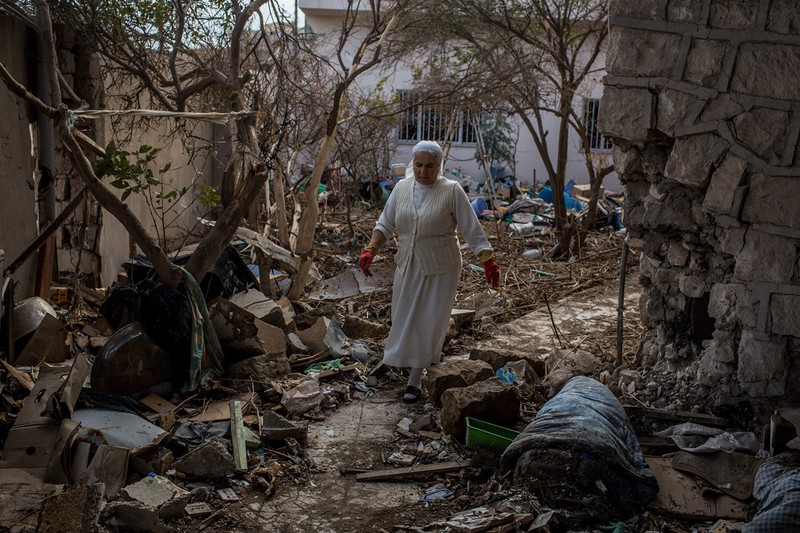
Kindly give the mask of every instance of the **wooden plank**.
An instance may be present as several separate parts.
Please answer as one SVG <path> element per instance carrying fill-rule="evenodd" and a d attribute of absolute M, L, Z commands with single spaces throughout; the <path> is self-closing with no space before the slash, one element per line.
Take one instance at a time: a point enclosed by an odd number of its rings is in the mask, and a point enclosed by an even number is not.
<path fill-rule="evenodd" d="M 239 400 L 230 400 L 229 404 L 229 408 L 231 416 L 231 425 L 230 430 L 232 442 L 234 463 L 237 471 L 242 472 L 246 471 L 248 466 L 248 459 L 246 449 L 246 439 L 244 434 L 244 430 L 241 403 Z"/>
<path fill-rule="evenodd" d="M 730 424 L 727 419 L 705 414 L 680 411 L 670 411 L 637 406 L 629 406 L 623 406 L 628 416 L 639 416 L 683 422 L 689 422 L 712 426 L 722 427 L 726 427 Z"/>
<path fill-rule="evenodd" d="M 723 518 L 746 520 L 748 504 L 724 494 L 714 497 L 706 497 L 702 491 L 703 484 L 693 476 L 676 470 L 671 466 L 672 459 L 665 457 L 646 456 L 647 461 L 659 484 L 659 491 L 655 498 L 647 505 L 649 510 L 683 519 L 694 520 L 712 520 Z"/>
<path fill-rule="evenodd" d="M 462 464 L 458 462 L 447 462 L 442 463 L 392 469 L 388 469 L 364 473 L 356 475 L 356 480 L 363 481 L 371 481 L 390 480 L 397 479 L 413 475 L 426 474 L 437 474 L 457 471 L 463 468 Z"/>
<path fill-rule="evenodd" d="M 165 414 L 176 411 L 177 407 L 167 400 L 155 393 L 152 393 L 139 401 L 144 405 L 153 411 L 159 414 Z"/>

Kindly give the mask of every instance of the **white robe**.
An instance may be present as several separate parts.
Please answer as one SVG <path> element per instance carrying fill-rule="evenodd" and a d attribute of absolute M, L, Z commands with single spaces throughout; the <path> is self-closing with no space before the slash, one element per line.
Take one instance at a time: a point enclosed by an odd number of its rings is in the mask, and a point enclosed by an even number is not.
<path fill-rule="evenodd" d="M 396 269 L 394 276 L 391 313 L 392 323 L 385 349 L 383 363 L 398 367 L 425 368 L 439 362 L 460 275 L 460 270 L 437 275 L 422 276 L 419 262 L 412 258 L 405 272 Z M 459 187 L 453 187 L 452 215 L 456 221 L 459 232 L 475 254 L 491 247 L 465 192 Z M 389 239 L 395 229 L 396 205 L 391 195 L 375 227 Z M 414 203 L 416 210 L 420 210 L 432 188 L 414 182 Z"/>

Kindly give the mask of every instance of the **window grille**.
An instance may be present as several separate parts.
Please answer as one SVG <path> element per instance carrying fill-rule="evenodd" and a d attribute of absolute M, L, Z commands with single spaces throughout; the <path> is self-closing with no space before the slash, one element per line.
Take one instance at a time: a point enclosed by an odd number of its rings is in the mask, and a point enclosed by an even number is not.
<path fill-rule="evenodd" d="M 409 91 L 399 91 L 400 104 L 403 109 L 398 129 L 398 141 L 415 142 L 422 140 L 430 140 L 440 142 L 450 142 L 456 144 L 475 144 L 477 140 L 472 117 L 469 112 L 459 111 L 450 106 L 442 105 L 423 105 L 418 102 L 419 98 Z"/>
<path fill-rule="evenodd" d="M 584 126 L 590 150 L 593 151 L 609 151 L 612 147 L 612 142 L 608 139 L 604 138 L 597 125 L 600 99 L 586 99 L 585 105 L 584 122 Z"/>

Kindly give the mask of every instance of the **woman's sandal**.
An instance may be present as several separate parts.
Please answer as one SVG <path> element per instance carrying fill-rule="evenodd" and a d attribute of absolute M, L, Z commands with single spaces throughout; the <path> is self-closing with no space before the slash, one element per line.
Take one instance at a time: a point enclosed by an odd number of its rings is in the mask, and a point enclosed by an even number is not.
<path fill-rule="evenodd" d="M 410 385 L 406 387 L 403 396 L 403 402 L 408 403 L 415 403 L 420 399 L 421 395 L 421 390 L 418 388 Z"/>

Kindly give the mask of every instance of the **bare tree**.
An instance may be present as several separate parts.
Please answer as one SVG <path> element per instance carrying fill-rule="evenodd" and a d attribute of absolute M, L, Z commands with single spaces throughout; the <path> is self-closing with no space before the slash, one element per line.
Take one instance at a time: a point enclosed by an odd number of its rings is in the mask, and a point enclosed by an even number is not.
<path fill-rule="evenodd" d="M 441 21 L 424 39 L 432 46 L 435 59 L 428 61 L 426 88 L 429 92 L 468 95 L 484 105 L 502 100 L 511 106 L 531 136 L 543 163 L 552 188 L 556 227 L 559 243 L 553 251 L 554 256 L 569 255 L 571 240 L 577 229 L 568 216 L 563 197 L 570 143 L 570 129 L 585 141 L 585 118 L 582 113 L 582 90 L 590 74 L 598 69 L 598 61 L 607 33 L 607 3 L 595 0 L 512 0 L 505 2 L 486 0 L 455 0 L 445 6 L 434 6 L 429 16 Z M 614 168 L 594 166 L 595 159 L 585 144 L 583 151 L 595 195 L 592 205 L 596 206 L 600 182 Z M 547 115 L 555 115 L 558 125 L 555 133 L 547 129 Z"/>

